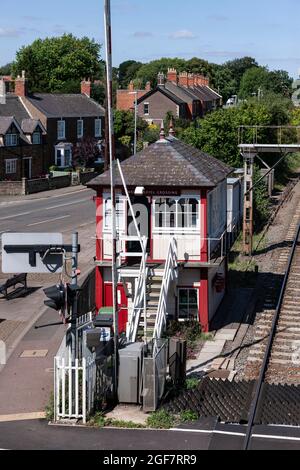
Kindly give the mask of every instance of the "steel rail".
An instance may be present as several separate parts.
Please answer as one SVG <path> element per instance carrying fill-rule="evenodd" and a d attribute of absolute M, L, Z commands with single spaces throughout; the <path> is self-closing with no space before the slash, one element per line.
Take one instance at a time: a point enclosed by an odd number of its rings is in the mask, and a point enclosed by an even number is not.
<path fill-rule="evenodd" d="M 269 360 L 272 350 L 274 340 L 276 333 L 276 329 L 280 315 L 283 301 L 291 269 L 294 259 L 295 252 L 299 242 L 300 232 L 300 224 L 294 241 L 289 260 L 287 269 L 281 290 L 279 299 L 278 303 L 272 324 L 270 335 L 267 346 L 259 378 L 258 379 L 256 387 L 255 395 L 250 408 L 249 418 L 248 422 L 247 433 L 244 441 L 243 450 L 249 450 L 250 442 L 251 444 L 252 430 L 255 423 L 254 423 L 258 408 L 262 398 L 262 394 L 264 381 L 266 373 L 268 368 Z"/>

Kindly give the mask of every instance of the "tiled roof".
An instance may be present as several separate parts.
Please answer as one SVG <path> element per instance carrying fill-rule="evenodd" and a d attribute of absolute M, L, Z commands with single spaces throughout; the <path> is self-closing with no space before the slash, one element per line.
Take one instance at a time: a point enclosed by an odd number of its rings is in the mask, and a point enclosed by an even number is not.
<path fill-rule="evenodd" d="M 36 93 L 36 94 L 26 97 L 30 102 L 33 105 L 46 116 L 50 118 L 63 117 L 93 117 L 104 116 L 105 112 L 102 106 L 92 99 L 83 94 L 50 94 Z"/>
<path fill-rule="evenodd" d="M 31 117 L 30 116 L 18 96 L 14 95 L 7 94 L 6 97 L 6 103 L 0 105 L 0 116 L 9 117 L 13 116 L 20 124 L 23 119 L 27 119 Z"/>
<path fill-rule="evenodd" d="M 32 134 L 36 129 L 38 125 L 41 126 L 41 125 L 40 121 L 32 119 L 24 119 L 21 124 L 22 132 L 23 130 L 24 134 Z"/>
<path fill-rule="evenodd" d="M 181 99 L 181 98 L 170 91 L 163 86 L 158 86 L 157 88 L 150 91 L 140 98 L 139 98 L 137 102 L 139 104 L 147 99 L 155 93 L 158 92 L 162 93 L 164 95 L 169 98 L 178 105 L 181 105 L 186 103 L 186 100 Z"/>
<path fill-rule="evenodd" d="M 141 152 L 125 161 L 121 164 L 127 186 L 164 187 L 207 187 L 212 188 L 222 181 L 231 173 L 232 169 L 219 160 L 206 154 L 195 148 L 173 137 L 169 137 L 164 140 L 156 142 L 145 149 Z M 106 172 L 90 182 L 89 186 L 93 187 L 110 185 L 110 173 Z M 116 176 L 116 185 L 121 186 L 122 184 L 120 176 Z"/>
<path fill-rule="evenodd" d="M 14 119 L 13 117 L 6 117 L 0 116 L 0 135 L 5 135 L 7 131 L 11 125 L 13 123 Z"/>

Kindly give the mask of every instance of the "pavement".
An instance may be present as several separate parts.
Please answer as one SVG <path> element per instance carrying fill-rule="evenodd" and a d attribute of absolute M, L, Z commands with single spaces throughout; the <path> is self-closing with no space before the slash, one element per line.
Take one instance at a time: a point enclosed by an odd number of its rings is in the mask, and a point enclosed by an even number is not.
<path fill-rule="evenodd" d="M 0 366 L 0 421 L 15 419 L 25 419 L 32 416 L 41 417 L 53 389 L 53 359 L 59 348 L 65 333 L 66 326 L 59 326 L 36 330 L 34 326 L 48 323 L 59 322 L 60 318 L 57 313 L 44 307 L 45 296 L 43 292 L 44 288 L 57 283 L 59 275 L 28 275 L 29 293 L 20 298 L 8 301 L 4 299 L 0 299 L 0 341 L 5 342 L 7 364 Z M 82 250 L 79 256 L 79 266 L 82 273 L 81 278 L 94 267 L 95 243 L 95 206 L 92 200 L 94 192 L 81 187 L 74 189 L 70 188 L 19 198 L 0 198 L 0 237 L 2 232 L 54 232 L 63 233 L 65 243 L 70 243 L 72 232 L 78 231 Z M 0 272 L 0 283 L 4 282 L 9 276 Z"/>

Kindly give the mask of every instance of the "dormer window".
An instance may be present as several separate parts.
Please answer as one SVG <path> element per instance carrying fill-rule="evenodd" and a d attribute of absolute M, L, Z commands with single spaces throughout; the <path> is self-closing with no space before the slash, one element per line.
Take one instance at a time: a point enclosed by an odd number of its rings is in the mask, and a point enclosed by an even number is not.
<path fill-rule="evenodd" d="M 18 134 L 6 134 L 5 137 L 5 146 L 9 147 L 13 147 L 18 145 L 19 139 L 19 138 Z"/>
<path fill-rule="evenodd" d="M 32 144 L 35 145 L 40 145 L 41 143 L 41 133 L 37 131 L 33 133 L 32 138 Z"/>
<path fill-rule="evenodd" d="M 58 140 L 62 140 L 65 139 L 65 121 L 63 120 L 61 120 L 57 122 L 57 138 Z"/>

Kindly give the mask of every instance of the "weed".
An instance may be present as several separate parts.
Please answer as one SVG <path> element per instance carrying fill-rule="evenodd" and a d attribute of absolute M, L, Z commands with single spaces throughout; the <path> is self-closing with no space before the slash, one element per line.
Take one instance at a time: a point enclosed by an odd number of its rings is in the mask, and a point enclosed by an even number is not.
<path fill-rule="evenodd" d="M 173 427 L 176 422 L 176 420 L 174 416 L 164 410 L 160 410 L 158 411 L 153 413 L 148 417 L 147 422 L 147 426 L 153 429 L 169 429 Z"/>
<path fill-rule="evenodd" d="M 194 412 L 190 410 L 185 410 L 187 411 L 183 411 L 180 415 L 180 421 L 184 423 L 189 422 L 197 421 L 199 418 L 199 416 Z"/>
<path fill-rule="evenodd" d="M 49 421 L 53 421 L 54 419 L 54 395 L 52 391 L 50 395 L 49 401 L 45 408 L 46 418 Z"/>
<path fill-rule="evenodd" d="M 200 382 L 199 379 L 195 378 L 190 378 L 186 380 L 186 389 L 189 390 L 193 390 L 197 388 Z"/>

